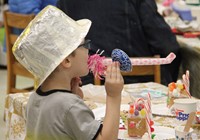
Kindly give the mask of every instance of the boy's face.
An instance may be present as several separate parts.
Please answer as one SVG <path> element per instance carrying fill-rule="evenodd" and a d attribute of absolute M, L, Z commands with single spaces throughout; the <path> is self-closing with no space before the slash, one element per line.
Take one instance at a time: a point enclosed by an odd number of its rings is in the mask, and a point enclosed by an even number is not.
<path fill-rule="evenodd" d="M 90 42 L 86 41 L 83 41 L 75 51 L 75 55 L 73 59 L 73 65 L 72 63 L 74 70 L 74 71 L 77 76 L 81 76 L 79 77 L 86 76 L 89 72 L 88 65 L 87 61 L 88 63 L 88 56 L 89 50 L 86 48 L 87 47 L 85 46 L 89 44 L 85 44 Z"/>

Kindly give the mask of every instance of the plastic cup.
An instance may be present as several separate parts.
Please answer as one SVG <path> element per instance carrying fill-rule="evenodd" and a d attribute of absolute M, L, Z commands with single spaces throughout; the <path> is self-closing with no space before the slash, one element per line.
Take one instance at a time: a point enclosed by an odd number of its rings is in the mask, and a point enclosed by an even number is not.
<path fill-rule="evenodd" d="M 175 136 L 176 140 L 191 140 L 192 136 L 191 138 L 192 134 L 193 130 L 194 129 L 190 128 L 189 132 L 185 132 L 183 131 L 185 126 L 178 126 L 176 127 L 175 128 Z"/>
<path fill-rule="evenodd" d="M 174 102 L 174 109 L 176 116 L 177 121 L 179 125 L 187 124 L 186 123 L 187 119 L 188 121 L 189 115 L 192 112 L 196 112 L 197 108 L 197 100 L 191 99 L 175 99 Z"/>

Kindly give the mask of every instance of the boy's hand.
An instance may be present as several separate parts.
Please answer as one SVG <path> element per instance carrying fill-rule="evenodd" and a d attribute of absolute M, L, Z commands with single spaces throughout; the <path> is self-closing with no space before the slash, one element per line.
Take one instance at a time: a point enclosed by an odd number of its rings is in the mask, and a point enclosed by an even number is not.
<path fill-rule="evenodd" d="M 119 96 L 121 96 L 121 92 L 123 88 L 124 82 L 123 78 L 120 71 L 119 64 L 118 62 L 113 62 L 112 64 L 107 67 L 105 81 L 105 88 L 108 96 L 114 97 Z"/>
<path fill-rule="evenodd" d="M 79 95 L 82 99 L 83 97 L 83 93 L 79 85 L 83 84 L 82 83 L 81 79 L 78 77 L 76 77 L 72 79 L 71 82 L 71 90 L 74 94 Z"/>

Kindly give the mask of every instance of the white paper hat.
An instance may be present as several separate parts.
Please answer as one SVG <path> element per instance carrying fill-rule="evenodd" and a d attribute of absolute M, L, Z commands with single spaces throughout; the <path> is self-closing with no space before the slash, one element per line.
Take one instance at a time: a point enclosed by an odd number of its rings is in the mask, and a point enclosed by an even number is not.
<path fill-rule="evenodd" d="M 37 81 L 36 88 L 41 85 L 44 81 L 62 61 L 78 47 L 81 43 L 87 34 L 91 25 L 91 21 L 87 19 L 83 19 L 81 20 L 75 21 L 69 17 L 63 12 L 57 8 L 53 6 L 47 6 L 35 17 L 21 34 L 16 41 L 12 49 L 14 55 L 19 62 L 29 71 L 33 74 Z"/>

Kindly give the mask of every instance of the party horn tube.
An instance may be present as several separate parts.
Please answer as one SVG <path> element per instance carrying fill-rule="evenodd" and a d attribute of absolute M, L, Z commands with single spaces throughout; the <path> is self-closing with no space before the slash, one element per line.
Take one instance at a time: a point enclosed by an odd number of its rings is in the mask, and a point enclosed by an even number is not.
<path fill-rule="evenodd" d="M 132 64 L 133 65 L 137 66 L 138 65 L 159 65 L 170 64 L 176 57 L 177 56 L 173 53 L 170 53 L 167 57 L 163 58 L 130 58 L 130 60 Z M 110 58 L 106 58 L 103 60 L 103 64 L 105 65 L 109 65 L 112 61 L 112 59 Z"/>
<path fill-rule="evenodd" d="M 171 53 L 165 58 L 129 58 L 129 57 L 126 53 L 119 49 L 115 49 L 112 51 L 111 58 L 106 58 L 105 56 L 101 56 L 102 52 L 98 54 L 98 50 L 96 54 L 90 56 L 88 60 L 88 67 L 95 77 L 97 77 L 101 79 L 101 76 L 104 76 L 104 73 L 106 69 L 106 66 L 110 64 L 114 61 L 118 61 L 120 64 L 120 70 L 123 72 L 128 72 L 132 71 L 132 66 L 135 65 L 135 66 L 142 65 L 159 65 L 168 64 L 172 62 L 176 57 L 177 56 L 173 53 Z"/>

